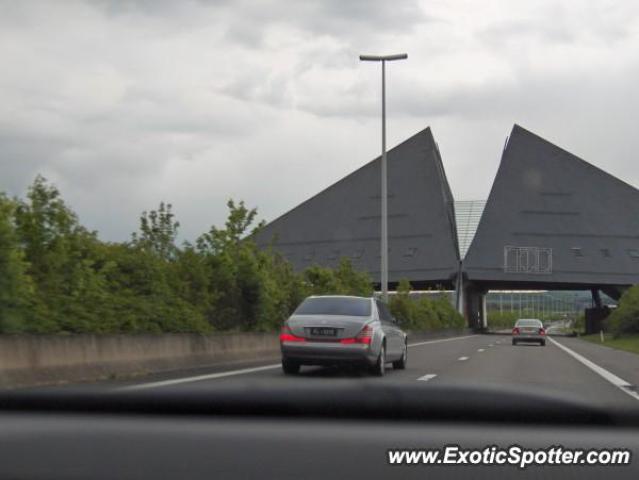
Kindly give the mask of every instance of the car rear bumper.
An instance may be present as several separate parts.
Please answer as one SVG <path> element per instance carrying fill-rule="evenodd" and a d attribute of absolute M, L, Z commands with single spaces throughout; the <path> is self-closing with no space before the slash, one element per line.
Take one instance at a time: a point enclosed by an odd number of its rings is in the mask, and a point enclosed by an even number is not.
<path fill-rule="evenodd" d="M 294 360 L 307 365 L 323 365 L 343 363 L 364 364 L 371 365 L 375 364 L 377 357 L 377 353 L 372 350 L 369 345 L 361 344 L 345 345 L 340 343 L 324 342 L 305 342 L 301 343 L 293 342 L 285 342 L 280 344 L 282 355 L 287 359 Z"/>
<path fill-rule="evenodd" d="M 534 334 L 522 334 L 518 335 L 514 335 L 513 337 L 513 341 L 520 342 L 538 342 L 545 341 L 545 337 L 544 335 Z"/>

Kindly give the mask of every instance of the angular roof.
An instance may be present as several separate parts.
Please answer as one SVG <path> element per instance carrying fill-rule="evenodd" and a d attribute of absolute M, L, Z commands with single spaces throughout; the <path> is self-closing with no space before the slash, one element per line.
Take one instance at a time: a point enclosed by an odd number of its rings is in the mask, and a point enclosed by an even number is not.
<path fill-rule="evenodd" d="M 510 283 L 517 282 L 552 285 L 627 285 L 639 282 L 639 190 L 515 124 L 503 154 L 499 169 L 475 236 L 464 260 L 464 270 L 471 281 L 478 281 Z"/>
<path fill-rule="evenodd" d="M 449 282 L 458 270 L 459 258 L 455 228 L 453 198 L 447 181 L 439 152 L 430 129 L 426 128 L 392 149 L 388 153 L 389 281 L 396 282 L 403 278 L 409 279 L 415 286 Z M 367 271 L 375 282 L 380 282 L 380 193 L 381 159 L 378 157 L 265 226 L 256 238 L 258 245 L 264 247 L 271 243 L 299 270 L 315 264 L 326 266 L 336 266 L 340 259 L 347 256 L 358 270 Z"/>

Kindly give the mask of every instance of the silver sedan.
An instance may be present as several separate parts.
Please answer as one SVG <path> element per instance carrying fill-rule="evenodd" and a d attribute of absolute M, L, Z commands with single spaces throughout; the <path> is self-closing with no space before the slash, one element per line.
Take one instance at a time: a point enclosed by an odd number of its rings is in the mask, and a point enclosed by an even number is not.
<path fill-rule="evenodd" d="M 515 345 L 521 342 L 533 342 L 538 343 L 542 346 L 544 346 L 546 341 L 546 333 L 541 321 L 537 319 L 518 319 L 512 331 L 512 344 Z"/>
<path fill-rule="evenodd" d="M 394 368 L 405 369 L 407 361 L 407 334 L 401 330 L 392 316 L 386 304 L 373 298 L 349 296 L 311 296 L 304 300 L 282 327 L 280 338 L 283 371 L 287 374 L 298 373 L 301 365 L 320 365 L 351 364 L 367 366 L 375 375 L 384 376 L 386 364 L 392 362 Z"/>

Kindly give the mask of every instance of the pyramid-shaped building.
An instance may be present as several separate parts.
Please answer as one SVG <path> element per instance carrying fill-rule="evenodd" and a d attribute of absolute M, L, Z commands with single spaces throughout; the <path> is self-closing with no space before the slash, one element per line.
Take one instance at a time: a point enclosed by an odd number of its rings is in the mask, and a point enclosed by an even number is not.
<path fill-rule="evenodd" d="M 392 149 L 387 153 L 388 169 L 389 280 L 391 286 L 406 277 L 417 288 L 440 285 L 452 289 L 459 266 L 459 255 L 456 235 L 453 198 L 447 181 L 438 148 L 430 129 L 426 128 Z M 349 258 L 356 268 L 369 273 L 374 282 L 380 282 L 381 176 L 381 159 L 378 157 L 270 223 L 256 237 L 257 244 L 263 247 L 271 245 L 299 270 L 315 264 L 330 267 L 337 265 L 341 258 Z"/>
<path fill-rule="evenodd" d="M 508 288 L 578 289 L 597 288 L 613 293 L 615 288 L 639 283 L 639 190 L 515 124 L 503 153 L 501 163 L 475 236 L 463 262 L 463 271 L 469 281 L 491 289 Z"/>

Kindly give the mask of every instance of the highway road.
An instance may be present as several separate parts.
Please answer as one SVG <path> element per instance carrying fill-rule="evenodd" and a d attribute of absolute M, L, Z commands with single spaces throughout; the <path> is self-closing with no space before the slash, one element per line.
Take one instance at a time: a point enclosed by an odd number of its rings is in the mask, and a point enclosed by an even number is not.
<path fill-rule="evenodd" d="M 299 375 L 285 376 L 277 360 L 227 368 L 201 369 L 105 385 L 109 388 L 131 390 L 173 388 L 180 387 L 211 389 L 229 382 L 290 384 L 293 389 L 298 382 L 321 382 L 327 379 L 340 379 L 344 381 L 421 382 L 430 385 L 474 385 L 494 387 L 533 389 L 552 394 L 569 395 L 599 406 L 614 405 L 639 408 L 639 396 L 635 387 L 639 382 L 639 355 L 588 343 L 576 338 L 551 337 L 544 348 L 535 344 L 513 346 L 509 335 L 469 335 L 450 338 L 410 343 L 408 368 L 403 370 L 388 369 L 384 378 L 371 377 L 364 371 L 326 367 L 303 367 Z"/>

